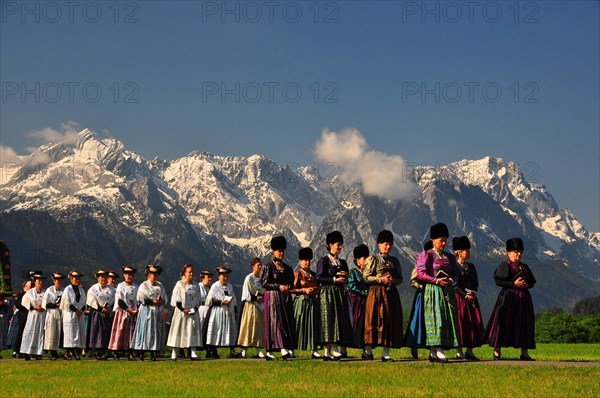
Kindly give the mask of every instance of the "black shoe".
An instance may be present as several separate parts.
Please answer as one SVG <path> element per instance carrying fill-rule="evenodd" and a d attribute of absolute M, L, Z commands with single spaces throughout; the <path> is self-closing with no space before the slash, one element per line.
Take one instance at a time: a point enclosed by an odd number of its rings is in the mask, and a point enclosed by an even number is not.
<path fill-rule="evenodd" d="M 477 362 L 481 360 L 475 356 L 475 355 L 467 353 L 465 356 L 465 357 L 467 360 Z"/>
<path fill-rule="evenodd" d="M 30 361 L 30 359 L 31 359 L 29 355 L 25 355 L 22 357 L 26 360 L 24 361 Z"/>
<path fill-rule="evenodd" d="M 501 355 L 502 354 L 498 354 L 495 352 L 493 352 L 493 359 L 494 361 L 498 361 L 502 360 Z"/>
<path fill-rule="evenodd" d="M 286 354 L 281 356 L 282 361 L 283 360 L 287 360 L 292 359 L 292 355 L 288 353 Z"/>
<path fill-rule="evenodd" d="M 535 361 L 535 359 L 534 359 L 528 355 L 520 355 L 520 360 L 523 361 Z"/>
<path fill-rule="evenodd" d="M 196 356 L 198 357 L 190 357 L 190 361 L 200 361 L 200 357 Z"/>
<path fill-rule="evenodd" d="M 264 359 L 267 361 L 272 361 L 276 360 L 276 358 L 272 356 L 266 355 L 265 355 Z"/>
<path fill-rule="evenodd" d="M 465 361 L 467 360 L 466 356 L 462 355 L 461 355 L 457 353 L 456 355 L 456 359 L 459 361 Z"/>
<path fill-rule="evenodd" d="M 323 357 L 319 355 L 317 355 L 314 353 L 312 353 L 311 358 L 314 359 L 320 360 L 324 358 Z"/>
<path fill-rule="evenodd" d="M 418 349 L 416 348 L 411 348 L 411 355 L 413 359 L 418 359 Z"/>
<path fill-rule="evenodd" d="M 396 362 L 393 358 L 389 357 L 382 357 L 382 362 Z"/>
<path fill-rule="evenodd" d="M 235 352 L 230 352 L 229 356 L 227 357 L 231 359 L 241 358 L 241 353 Z"/>
<path fill-rule="evenodd" d="M 323 361 L 333 361 L 335 360 L 334 357 L 327 356 L 323 356 Z"/>
<path fill-rule="evenodd" d="M 42 360 L 42 356 L 40 355 L 35 355 L 34 358 L 35 356 L 35 360 Z"/>
<path fill-rule="evenodd" d="M 156 352 L 152 352 L 151 351 L 150 356 L 151 361 L 157 361 Z"/>
<path fill-rule="evenodd" d="M 341 359 L 345 359 L 348 358 L 348 354 L 346 353 L 341 353 L 341 355 L 339 356 Z"/>
<path fill-rule="evenodd" d="M 371 361 L 375 359 L 374 358 L 373 354 L 368 354 L 363 352 L 361 356 L 361 360 L 367 360 Z"/>

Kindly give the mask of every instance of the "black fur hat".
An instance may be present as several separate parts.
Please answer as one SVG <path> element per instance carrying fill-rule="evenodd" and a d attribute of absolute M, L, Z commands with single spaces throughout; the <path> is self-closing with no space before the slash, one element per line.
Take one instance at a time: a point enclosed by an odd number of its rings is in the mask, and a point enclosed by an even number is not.
<path fill-rule="evenodd" d="M 312 260 L 313 258 L 313 252 L 311 248 L 310 247 L 306 247 L 299 250 L 299 260 Z"/>
<path fill-rule="evenodd" d="M 516 251 L 524 251 L 524 247 L 523 240 L 520 238 L 511 238 L 506 241 L 506 248 L 507 252 Z"/>
<path fill-rule="evenodd" d="M 448 238 L 449 236 L 449 231 L 446 225 L 442 223 L 438 223 L 436 224 L 431 226 L 430 229 L 430 239 L 436 239 L 442 237 Z"/>
<path fill-rule="evenodd" d="M 340 232 L 336 230 L 331 232 L 327 234 L 326 239 L 326 244 L 329 245 L 335 243 L 344 243 L 343 237 L 341 233 Z"/>
<path fill-rule="evenodd" d="M 471 247 L 470 242 L 467 236 L 462 236 L 460 237 L 454 237 L 452 241 L 452 246 L 454 251 L 470 249 Z"/>
<path fill-rule="evenodd" d="M 276 236 L 271 239 L 271 248 L 273 251 L 280 250 L 285 250 L 287 247 L 287 242 L 285 237 L 283 236 Z"/>
<path fill-rule="evenodd" d="M 368 246 L 364 245 L 366 244 L 362 244 L 360 245 L 359 245 L 353 249 L 353 255 L 355 259 L 363 258 L 364 257 L 368 257 L 370 253 L 369 250 Z"/>
<path fill-rule="evenodd" d="M 377 244 L 382 243 L 388 243 L 393 244 L 393 235 L 391 231 L 387 230 L 383 230 L 378 234 L 377 239 Z"/>

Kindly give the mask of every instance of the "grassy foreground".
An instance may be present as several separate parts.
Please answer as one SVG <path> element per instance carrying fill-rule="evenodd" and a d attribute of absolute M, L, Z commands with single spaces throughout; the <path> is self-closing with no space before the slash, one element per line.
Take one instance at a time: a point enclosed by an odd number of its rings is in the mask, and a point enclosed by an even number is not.
<path fill-rule="evenodd" d="M 164 360 L 158 362 L 96 361 L 30 361 L 0 360 L 0 372 L 3 397 L 39 396 L 49 397 L 58 396 L 176 396 L 180 397 L 195 396 L 233 397 L 250 396 L 375 396 L 476 396 L 495 397 L 518 396 L 600 396 L 600 367 L 593 367 L 542 365 L 540 361 L 600 361 L 600 346 L 593 344 L 544 344 L 530 353 L 539 361 L 534 366 L 509 365 L 495 366 L 490 362 L 462 364 L 431 364 L 424 360 L 412 362 L 406 361 L 391 363 L 353 361 L 338 363 L 304 360 L 268 362 L 260 360 L 217 360 L 194 362 L 182 360 L 175 362 Z M 409 350 L 392 350 L 392 355 L 400 359 L 409 359 Z M 484 360 L 491 358 L 491 349 L 485 347 L 475 351 Z M 505 350 L 502 355 L 508 359 L 517 359 L 519 350 Z M 351 350 L 350 355 L 355 357 L 358 351 Z M 421 358 L 426 358 L 426 352 L 421 350 Z M 4 351 L 1 355 L 6 359 L 8 352 Z M 307 353 L 301 353 L 300 357 L 307 357 Z"/>

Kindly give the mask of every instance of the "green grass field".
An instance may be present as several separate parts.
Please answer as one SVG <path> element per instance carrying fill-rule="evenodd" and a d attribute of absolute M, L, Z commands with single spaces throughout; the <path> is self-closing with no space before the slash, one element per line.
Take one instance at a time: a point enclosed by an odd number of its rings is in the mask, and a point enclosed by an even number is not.
<path fill-rule="evenodd" d="M 440 396 L 448 397 L 567 396 L 600 396 L 600 366 L 591 366 L 600 362 L 600 344 L 542 344 L 530 354 L 538 360 L 533 364 L 485 362 L 491 358 L 491 348 L 485 347 L 474 351 L 484 362 L 466 363 L 432 364 L 426 361 L 426 350 L 420 350 L 422 361 L 408 361 L 410 355 L 408 349 L 392 350 L 392 355 L 402 361 L 393 363 L 351 361 L 338 363 L 307 360 L 308 354 L 303 352 L 298 360 L 269 362 L 258 360 L 209 360 L 197 362 L 160 360 L 156 362 L 100 361 L 48 361 L 0 360 L 0 374 L 2 382 L 2 397 L 40 396 L 48 397 L 57 396 L 134 396 L 205 396 L 228 397 L 257 396 Z M 508 359 L 518 359 L 519 350 L 505 349 L 502 356 Z M 358 351 L 350 349 L 350 356 L 357 356 Z M 6 359 L 10 352 L 4 351 L 1 355 Z M 221 357 L 226 356 L 226 350 L 221 350 Z M 571 364 L 563 363 L 567 361 L 580 362 Z"/>

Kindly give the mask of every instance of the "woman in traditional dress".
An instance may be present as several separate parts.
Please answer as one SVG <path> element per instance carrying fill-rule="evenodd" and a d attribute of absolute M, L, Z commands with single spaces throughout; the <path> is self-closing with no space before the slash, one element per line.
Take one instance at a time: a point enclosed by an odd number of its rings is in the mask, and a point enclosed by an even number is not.
<path fill-rule="evenodd" d="M 426 348 L 426 340 L 425 323 L 423 303 L 423 290 L 424 286 L 418 279 L 416 264 L 411 273 L 410 286 L 414 288 L 415 292 L 410 315 L 404 338 L 404 345 L 411 348 L 411 354 L 414 359 L 418 359 L 418 348 Z M 418 257 L 425 257 L 427 251 L 434 247 L 430 239 L 423 246 L 424 251 L 420 253 Z M 417 259 L 417 263 L 425 260 Z"/>
<path fill-rule="evenodd" d="M 241 355 L 243 358 L 247 358 L 247 349 L 250 347 L 256 347 L 257 353 L 255 358 L 265 358 L 261 348 L 264 347 L 264 305 L 263 307 L 264 290 L 260 283 L 260 272 L 263 264 L 259 258 L 253 258 L 250 263 L 252 272 L 245 278 L 242 289 L 242 294 L 241 298 L 243 303 L 240 319 L 238 340 L 237 344 L 243 348 Z"/>
<path fill-rule="evenodd" d="M 42 289 L 43 285 L 43 276 L 41 270 L 33 273 L 34 287 L 25 294 L 22 301 L 22 305 L 29 310 L 23 333 L 20 349 L 20 353 L 24 356 L 25 360 L 30 360 L 30 355 L 34 356 L 36 360 L 41 360 L 43 356 L 45 316 L 45 310 L 42 306 L 44 294 Z"/>
<path fill-rule="evenodd" d="M 82 275 L 77 271 L 72 271 L 68 273 L 71 285 L 65 288 L 61 299 L 60 306 L 63 323 L 63 333 L 64 337 L 63 346 L 66 350 L 65 355 L 65 359 L 80 359 L 79 350 L 84 348 L 85 340 L 85 335 L 84 310 L 86 299 L 85 291 L 80 284 Z"/>
<path fill-rule="evenodd" d="M 353 343 L 353 347 L 363 349 L 361 359 L 368 360 L 369 358 L 364 349 L 364 331 L 365 307 L 369 289 L 369 285 L 364 280 L 362 273 L 366 259 L 369 257 L 369 249 L 366 245 L 362 244 L 353 249 L 353 254 L 355 267 L 349 271 L 348 286 L 353 319 L 352 318 Z"/>
<path fill-rule="evenodd" d="M 41 306 L 46 310 L 45 322 L 44 345 L 44 349 L 50 353 L 51 360 L 59 359 L 57 351 L 62 342 L 61 343 L 62 325 L 62 319 L 60 307 L 63 292 L 62 285 L 62 281 L 66 277 L 60 273 L 52 273 L 53 286 L 46 289 Z"/>
<path fill-rule="evenodd" d="M 177 348 L 188 348 L 190 351 L 190 358 L 193 362 L 201 359 L 196 354 L 197 347 L 202 346 L 202 338 L 198 314 L 198 310 L 200 302 L 200 288 L 193 280 L 194 275 L 193 266 L 187 263 L 183 268 L 181 274 L 182 279 L 175 284 L 171 300 L 171 305 L 174 309 L 167 342 L 167 346 L 172 347 L 172 351 L 171 360 L 177 361 Z"/>
<path fill-rule="evenodd" d="M 319 339 L 321 344 L 325 346 L 324 360 L 338 360 L 343 356 L 338 350 L 338 346 L 348 346 L 352 343 L 350 316 L 345 286 L 348 278 L 348 266 L 345 260 L 339 258 L 343 243 L 343 235 L 338 231 L 334 231 L 326 235 L 326 245 L 329 253 L 318 260 L 316 275 L 319 286 L 320 332 Z"/>
<path fill-rule="evenodd" d="M 97 360 L 104 360 L 108 359 L 108 347 L 112 325 L 111 318 L 112 307 L 115 305 L 115 288 L 107 284 L 107 271 L 101 270 L 96 272 L 97 282 L 87 291 L 87 299 L 86 303 L 90 310 L 90 319 L 91 319 L 89 348 L 95 351 Z"/>
<path fill-rule="evenodd" d="M 430 349 L 429 361 L 434 362 L 449 362 L 443 350 L 459 347 L 456 307 L 454 295 L 454 286 L 458 280 L 458 273 L 455 256 L 444 250 L 449 233 L 447 226 L 441 222 L 430 227 L 430 237 L 434 248 L 427 251 L 424 256 L 419 256 L 417 260 L 417 272 L 419 281 L 424 283 L 423 301 L 426 335 L 426 344 Z"/>
<path fill-rule="evenodd" d="M 383 346 L 382 362 L 395 362 L 389 355 L 390 348 L 401 348 L 403 340 L 402 333 L 402 309 L 397 287 L 402 281 L 402 274 L 399 259 L 390 255 L 393 244 L 393 235 L 391 231 L 383 230 L 377 235 L 377 242 L 379 253 L 369 256 L 365 262 L 363 276 L 366 282 L 370 285 L 365 308 L 365 347 L 366 359 L 373 360 L 372 347 Z"/>
<path fill-rule="evenodd" d="M 210 308 L 206 318 L 207 326 L 207 330 L 206 345 L 214 347 L 228 347 L 232 348 L 236 346 L 238 332 L 235 314 L 235 308 L 237 301 L 232 284 L 228 283 L 229 275 L 232 271 L 224 266 L 217 268 L 218 281 L 213 284 L 205 301 Z"/>
<path fill-rule="evenodd" d="M 527 361 L 535 360 L 529 356 L 528 349 L 536 349 L 535 336 L 535 318 L 532 300 L 529 290 L 535 285 L 536 279 L 527 264 L 521 262 L 524 246 L 522 239 L 518 238 L 513 238 L 506 241 L 507 260 L 500 263 L 494 274 L 495 283 L 502 288 L 487 326 L 485 333 L 490 346 L 494 347 L 494 360 L 501 360 L 501 347 L 521 348 L 520 360 Z"/>
<path fill-rule="evenodd" d="M 311 270 L 311 262 L 313 258 L 313 253 L 312 249 L 307 247 L 299 250 L 299 262 L 300 268 L 295 273 L 294 285 L 290 292 L 296 295 L 294 299 L 294 315 L 296 326 L 296 332 L 298 340 L 297 350 L 310 350 L 312 353 L 311 357 L 314 359 L 323 359 L 318 352 L 319 347 L 318 324 L 319 320 L 318 317 L 319 311 L 317 303 L 317 296 L 319 289 L 319 285 L 315 272 Z"/>
<path fill-rule="evenodd" d="M 111 334 L 108 349 L 117 352 L 118 358 L 118 351 L 127 352 L 127 357 L 129 361 L 135 360 L 133 354 L 131 347 L 131 342 L 138 314 L 138 308 L 139 304 L 137 299 L 138 285 L 133 282 L 136 271 L 137 270 L 127 265 L 122 268 L 124 281 L 117 285 L 115 296 L 115 303 L 113 308 L 114 316 L 112 324 Z"/>
<path fill-rule="evenodd" d="M 153 362 L 157 360 L 156 354 L 162 350 L 165 342 L 164 331 L 164 325 L 163 306 L 167 299 L 167 293 L 162 283 L 158 281 L 159 277 L 162 272 L 162 267 L 152 265 L 148 265 L 145 271 L 148 279 L 138 287 L 137 299 L 140 305 L 139 313 L 137 319 L 134 333 L 131 344 L 132 349 L 139 351 L 141 360 L 144 360 L 144 355 L 145 351 L 150 351 L 150 357 Z"/>
<path fill-rule="evenodd" d="M 199 285 L 200 291 L 200 299 L 198 312 L 199 316 L 200 328 L 202 335 L 203 349 L 206 349 L 206 359 L 219 359 L 218 353 L 216 347 L 205 347 L 206 337 L 206 327 L 205 323 L 207 314 L 209 309 L 208 305 L 205 304 L 205 301 L 212 284 L 213 273 L 207 270 L 202 270 L 200 273 L 201 277 Z"/>
<path fill-rule="evenodd" d="M 265 345 L 267 352 L 265 360 L 275 360 L 272 350 L 281 350 L 281 357 L 284 361 L 293 357 L 293 351 L 297 345 L 297 340 L 292 297 L 290 291 L 294 282 L 294 273 L 291 267 L 283 262 L 287 242 L 284 236 L 274 236 L 271 241 L 271 247 L 274 259 L 262 267 L 260 276 L 261 284 L 265 291 L 264 305 Z"/>
<path fill-rule="evenodd" d="M 475 267 L 472 263 L 467 262 L 470 256 L 470 242 L 467 236 L 462 236 L 453 238 L 452 247 L 457 260 L 459 277 L 454 291 L 457 308 L 460 347 L 457 348 L 457 358 L 475 361 L 480 361 L 473 353 L 473 347 L 479 347 L 483 344 L 484 336 L 484 331 L 480 309 L 477 297 L 479 285 L 477 273 Z M 462 348 L 466 348 L 466 352 L 463 356 Z"/>
<path fill-rule="evenodd" d="M 8 346 L 13 348 L 13 358 L 18 356 L 23 357 L 20 353 L 20 349 L 23 333 L 29 310 L 22 305 L 23 296 L 32 288 L 32 280 L 27 280 L 22 285 L 22 292 L 16 293 L 14 300 L 14 307 L 15 307 L 8 333 L 7 344 Z M 30 277 L 34 272 L 30 272 L 27 277 Z"/>

